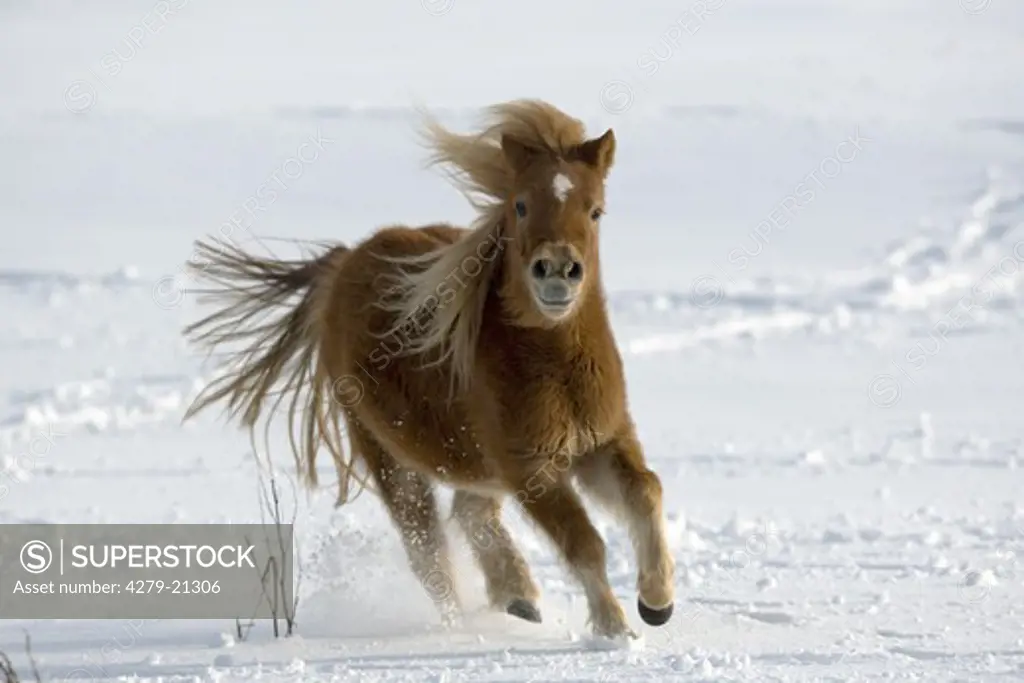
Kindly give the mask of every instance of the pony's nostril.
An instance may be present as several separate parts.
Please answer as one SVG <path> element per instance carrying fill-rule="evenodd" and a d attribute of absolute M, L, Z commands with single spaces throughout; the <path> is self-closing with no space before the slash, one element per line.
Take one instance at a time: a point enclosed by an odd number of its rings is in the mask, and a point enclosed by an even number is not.
<path fill-rule="evenodd" d="M 565 272 L 566 277 L 571 280 L 581 280 L 583 273 L 583 268 L 581 263 L 577 261 L 572 261 L 570 265 L 567 268 Z"/>
<path fill-rule="evenodd" d="M 550 260 L 541 258 L 533 262 L 532 269 L 532 275 L 537 279 L 544 279 L 553 271 L 553 265 Z"/>

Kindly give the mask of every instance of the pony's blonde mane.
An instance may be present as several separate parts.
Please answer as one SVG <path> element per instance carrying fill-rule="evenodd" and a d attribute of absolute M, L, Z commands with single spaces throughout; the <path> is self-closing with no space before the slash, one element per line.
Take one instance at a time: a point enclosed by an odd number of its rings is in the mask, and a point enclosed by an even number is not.
<path fill-rule="evenodd" d="M 452 389 L 465 389 L 469 384 L 484 305 L 505 238 L 503 231 L 504 203 L 514 190 L 514 174 L 501 149 L 501 137 L 508 136 L 527 146 L 548 151 L 555 157 L 567 157 L 571 150 L 585 141 L 583 123 L 541 100 L 515 100 L 487 108 L 487 125 L 476 134 L 459 134 L 449 131 L 427 114 L 423 133 L 426 145 L 432 150 L 428 165 L 439 166 L 480 214 L 470 231 L 458 241 L 421 256 L 389 258 L 397 266 L 396 285 L 391 291 L 394 295 L 381 305 L 395 314 L 395 325 L 384 334 L 391 335 L 403 330 L 416 330 L 405 347 L 405 353 L 436 357 L 433 363 L 450 362 Z M 454 298 L 444 303 L 438 298 L 442 287 L 461 270 L 464 276 L 456 278 Z M 478 272 L 466 271 L 466 265 L 478 262 L 482 265 Z"/>

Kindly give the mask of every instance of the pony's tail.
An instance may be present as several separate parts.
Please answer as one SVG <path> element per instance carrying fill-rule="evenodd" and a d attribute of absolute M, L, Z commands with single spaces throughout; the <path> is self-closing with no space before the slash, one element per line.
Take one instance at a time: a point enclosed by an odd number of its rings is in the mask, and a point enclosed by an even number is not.
<path fill-rule="evenodd" d="M 212 404 L 223 402 L 231 415 L 253 434 L 260 418 L 271 418 L 285 398 L 290 396 L 288 408 L 288 437 L 298 472 L 309 488 L 319 483 L 314 462 L 320 444 L 326 445 L 332 454 L 339 476 L 338 505 L 350 499 L 351 480 L 361 481 L 343 452 L 336 405 L 331 402 L 331 382 L 318 357 L 321 334 L 320 300 L 326 292 L 325 286 L 345 259 L 348 248 L 335 244 L 314 259 L 290 261 L 257 257 L 221 240 L 211 243 L 197 242 L 195 259 L 188 266 L 197 281 L 207 281 L 213 287 L 194 290 L 220 305 L 217 310 L 185 328 L 185 334 L 192 343 L 210 352 L 228 352 L 231 367 L 210 383 L 195 399 L 186 412 L 185 421 Z M 234 342 L 244 344 L 240 349 L 225 349 Z"/>

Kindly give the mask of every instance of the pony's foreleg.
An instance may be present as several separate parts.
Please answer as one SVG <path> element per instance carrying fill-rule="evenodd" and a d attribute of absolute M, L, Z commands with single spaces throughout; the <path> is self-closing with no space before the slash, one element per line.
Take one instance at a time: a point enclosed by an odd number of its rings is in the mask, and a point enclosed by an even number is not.
<path fill-rule="evenodd" d="M 501 520 L 501 502 L 496 498 L 458 489 L 454 494 L 452 504 L 452 514 L 469 540 L 473 554 L 484 575 L 490 604 L 522 619 L 539 623 L 542 619 L 537 604 L 539 592 L 532 578 L 527 564 Z"/>
<path fill-rule="evenodd" d="M 533 476 L 516 495 L 525 512 L 529 515 L 555 544 L 576 578 L 583 586 L 587 599 L 592 627 L 597 634 L 610 637 L 627 635 L 636 637 L 629 626 L 623 609 L 611 590 L 606 570 L 606 550 L 604 542 L 591 522 L 579 497 L 568 481 L 553 477 L 541 485 Z"/>
<path fill-rule="evenodd" d="M 445 623 L 451 624 L 461 611 L 455 588 L 455 577 L 449 561 L 446 539 L 439 515 L 433 486 L 427 478 L 415 471 L 401 465 L 367 434 L 354 428 L 352 435 L 376 482 L 380 495 L 400 533 L 411 569 L 439 610 Z"/>
<path fill-rule="evenodd" d="M 646 624 L 659 626 L 664 624 L 672 617 L 674 593 L 673 577 L 675 563 L 667 546 L 662 500 L 662 487 L 659 477 L 646 467 L 641 447 L 631 427 L 622 434 L 603 447 L 580 458 L 573 470 L 584 491 L 592 495 L 627 524 L 637 558 L 638 570 L 638 612 Z"/>

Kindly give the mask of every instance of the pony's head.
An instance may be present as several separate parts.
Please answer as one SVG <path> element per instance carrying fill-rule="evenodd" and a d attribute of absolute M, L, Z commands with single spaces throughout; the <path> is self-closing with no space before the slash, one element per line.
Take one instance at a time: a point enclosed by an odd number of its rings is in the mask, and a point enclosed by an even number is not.
<path fill-rule="evenodd" d="M 444 167 L 452 181 L 480 211 L 478 220 L 458 241 L 425 254 L 390 257 L 398 295 L 379 305 L 396 314 L 389 335 L 413 323 L 418 332 L 405 347 L 405 353 L 428 355 L 439 350 L 438 361 L 451 360 L 453 387 L 469 385 L 477 340 L 490 292 L 497 290 L 508 318 L 513 325 L 550 328 L 570 320 L 599 287 L 598 226 L 604 207 L 605 181 L 615 156 L 615 136 L 610 129 L 598 138 L 587 138 L 582 122 L 542 100 L 516 100 L 489 107 L 492 123 L 482 131 L 470 134 L 455 134 L 428 117 L 424 140 L 432 150 L 431 163 Z M 475 273 L 453 289 L 447 284 L 454 273 L 470 274 Z"/>
<path fill-rule="evenodd" d="M 532 144 L 507 133 L 500 138 L 501 151 L 510 170 L 511 186 L 504 205 L 504 226 L 509 240 L 503 254 L 504 278 L 500 290 L 506 306 L 522 325 L 548 327 L 570 319 L 599 280 L 598 231 L 604 208 L 605 181 L 614 159 L 616 139 L 611 128 L 601 136 L 558 150 Z"/>

